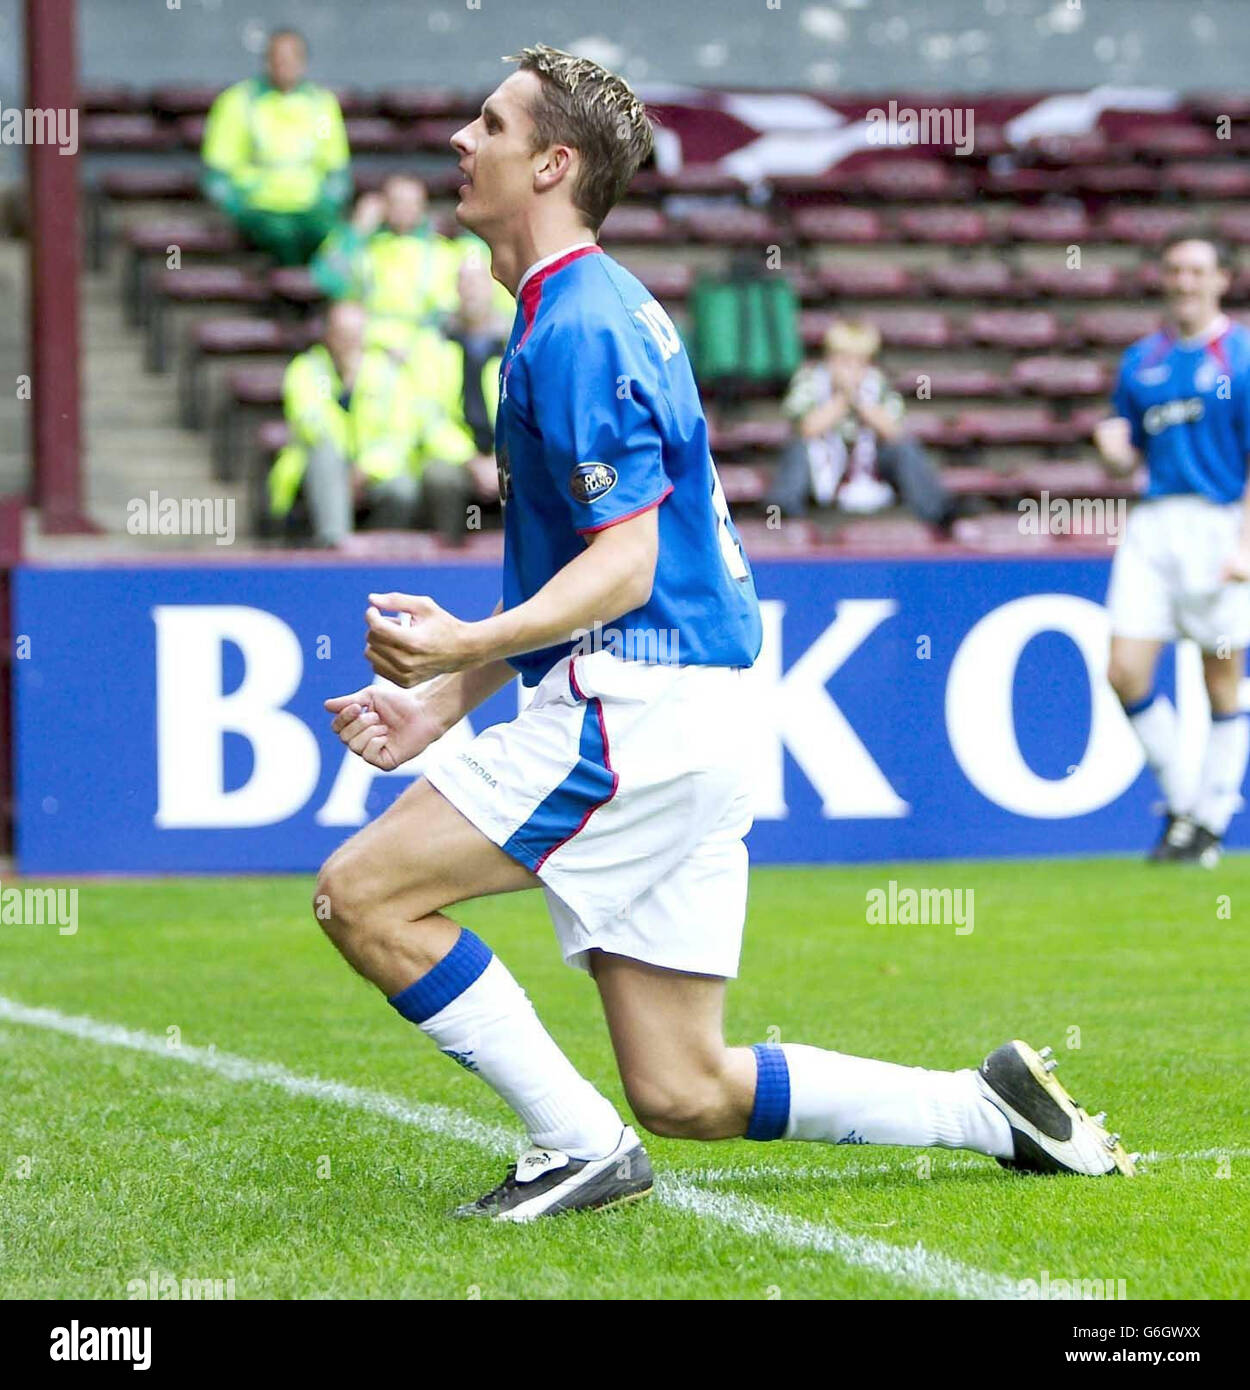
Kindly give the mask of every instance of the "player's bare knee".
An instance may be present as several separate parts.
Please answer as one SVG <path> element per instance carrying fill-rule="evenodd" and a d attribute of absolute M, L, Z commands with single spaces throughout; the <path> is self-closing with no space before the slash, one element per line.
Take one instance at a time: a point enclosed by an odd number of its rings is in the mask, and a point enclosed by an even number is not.
<path fill-rule="evenodd" d="M 325 932 L 337 943 L 349 935 L 360 931 L 370 918 L 373 903 L 369 885 L 364 876 L 353 870 L 349 856 L 339 850 L 326 861 L 319 872 L 313 898 L 313 913 Z"/>
<path fill-rule="evenodd" d="M 649 1132 L 661 1137 L 696 1138 L 719 1136 L 723 1104 L 722 1088 L 714 1075 L 675 1077 L 624 1077 L 627 1098 L 638 1121 Z"/>
<path fill-rule="evenodd" d="M 1149 679 L 1133 664 L 1113 658 L 1108 662 L 1107 679 L 1121 704 L 1128 706 L 1139 703 L 1149 692 Z"/>

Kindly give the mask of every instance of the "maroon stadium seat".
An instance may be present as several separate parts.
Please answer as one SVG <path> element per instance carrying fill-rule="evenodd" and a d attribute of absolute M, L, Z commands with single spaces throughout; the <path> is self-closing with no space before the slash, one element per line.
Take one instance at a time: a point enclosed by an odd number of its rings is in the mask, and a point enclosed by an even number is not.
<path fill-rule="evenodd" d="M 1193 212 L 1187 209 L 1156 207 L 1123 207 L 1110 209 L 1098 230 L 1104 238 L 1131 244 L 1152 247 L 1161 245 L 1177 233 L 1195 228 L 1198 220 Z"/>
<path fill-rule="evenodd" d="M 904 156 L 882 158 L 854 172 L 864 192 L 872 196 L 891 201 L 936 200 L 959 195 L 959 183 L 943 160 Z"/>
<path fill-rule="evenodd" d="M 1124 347 L 1158 328 L 1161 316 L 1159 311 L 1149 308 L 1091 310 L 1076 314 L 1072 324 L 1073 342 L 1110 347 Z"/>
<path fill-rule="evenodd" d="M 1230 241 L 1242 244 L 1250 244 L 1250 208 L 1224 211 L 1214 217 L 1214 230 L 1221 236 Z"/>
<path fill-rule="evenodd" d="M 932 310 L 901 309 L 897 310 L 874 310 L 864 316 L 878 327 L 886 347 L 942 348 L 951 344 L 955 336 L 945 314 Z"/>
<path fill-rule="evenodd" d="M 168 303 L 203 304 L 262 305 L 270 300 L 269 285 L 234 266 L 184 268 L 179 270 L 161 268 L 149 279 L 152 291 L 147 324 L 146 366 L 152 371 L 164 371 L 166 362 L 165 307 Z"/>
<path fill-rule="evenodd" d="M 269 271 L 269 287 L 276 297 L 289 303 L 303 306 L 319 303 L 326 298 L 324 291 L 315 283 L 309 270 L 305 267 L 280 267 Z"/>
<path fill-rule="evenodd" d="M 767 213 L 759 209 L 736 206 L 714 209 L 692 209 L 679 219 L 689 233 L 698 240 L 722 244 L 768 244 L 777 240 L 777 231 Z"/>
<path fill-rule="evenodd" d="M 231 317 L 205 320 L 197 324 L 190 335 L 180 368 L 179 389 L 180 421 L 187 428 L 199 428 L 204 416 L 204 375 L 202 370 L 205 358 L 262 354 L 289 357 L 309 346 L 319 334 L 319 325 L 310 320 L 295 324 L 262 318 Z"/>
<path fill-rule="evenodd" d="M 974 341 L 989 346 L 1036 351 L 1055 346 L 1060 340 L 1059 325 L 1052 314 L 1044 310 L 982 310 L 970 315 L 966 325 L 968 334 Z"/>
<path fill-rule="evenodd" d="M 911 369 L 897 375 L 893 381 L 894 388 L 908 400 L 917 400 L 920 387 L 924 385 L 929 400 L 937 401 L 957 397 L 999 397 L 1007 391 L 1008 383 L 1001 373 L 978 367 L 963 367 L 947 368 L 937 367 L 923 370 Z"/>
<path fill-rule="evenodd" d="M 414 121 L 426 118 L 445 117 L 471 118 L 477 114 L 480 103 L 471 96 L 446 88 L 405 88 L 386 90 L 379 95 L 378 106 L 380 113 L 401 121 Z"/>
<path fill-rule="evenodd" d="M 1198 163 L 1184 162 L 1169 165 L 1162 172 L 1163 187 L 1198 198 L 1213 199 L 1237 199 L 1250 198 L 1250 170 L 1243 163 L 1225 162 Z"/>
<path fill-rule="evenodd" d="M 142 300 L 144 292 L 143 276 L 146 259 L 156 256 L 166 257 L 170 247 L 177 247 L 181 254 L 196 256 L 218 256 L 235 254 L 243 249 L 243 243 L 234 228 L 225 224 L 185 219 L 159 220 L 130 227 L 126 233 L 127 263 L 124 271 L 122 296 L 127 321 L 136 326 L 145 316 Z"/>
<path fill-rule="evenodd" d="M 728 425 L 713 424 L 710 428 L 710 440 L 713 452 L 719 455 L 752 452 L 776 452 L 783 448 L 790 438 L 791 424 L 785 419 L 774 418 L 768 419 L 738 421 Z"/>
<path fill-rule="evenodd" d="M 947 492 L 958 496 L 1009 497 L 1018 495 L 1018 489 L 1009 476 L 996 469 L 965 465 L 942 468 L 940 474 L 941 483 Z"/>
<path fill-rule="evenodd" d="M 744 517 L 735 519 L 735 527 L 747 553 L 752 559 L 771 554 L 797 554 L 819 553 L 822 547 L 815 524 L 806 520 L 788 519 L 780 526 L 760 518 Z"/>
<path fill-rule="evenodd" d="M 1083 357 L 1074 358 L 1043 356 L 1022 359 L 1014 364 L 1011 370 L 1011 382 L 1020 392 L 1050 397 L 1084 396 L 1105 394 L 1109 388 L 1108 372 L 1102 364 Z"/>
<path fill-rule="evenodd" d="M 108 170 L 102 175 L 99 186 L 103 195 L 111 201 L 139 201 L 192 200 L 199 196 L 198 172 L 182 168 L 157 167 Z"/>
<path fill-rule="evenodd" d="M 906 415 L 905 426 L 907 435 L 923 444 L 941 448 L 958 447 L 968 442 L 967 437 L 963 432 L 954 428 L 952 419 L 931 407 L 911 411 Z"/>
<path fill-rule="evenodd" d="M 1035 197 L 1039 195 L 1062 195 L 1070 192 L 1074 182 L 1074 171 L 1068 168 L 1032 167 L 1009 166 L 1004 168 L 990 167 L 981 172 L 979 181 L 982 191 L 992 196 L 1019 197 Z"/>
<path fill-rule="evenodd" d="M 810 198 L 814 195 L 840 195 L 844 197 L 851 195 L 857 187 L 854 174 L 837 166 L 814 174 L 781 174 L 771 177 L 770 184 L 774 195 L 786 203 L 791 200 Z"/>
<path fill-rule="evenodd" d="M 1011 268 L 1006 262 L 996 259 L 957 260 L 935 266 L 928 272 L 927 285 L 931 292 L 944 297 L 958 298 L 990 299 L 1011 297 L 1015 292 L 1014 277 Z"/>
<path fill-rule="evenodd" d="M 216 303 L 257 304 L 266 302 L 270 298 L 268 285 L 235 266 L 186 268 L 179 270 L 163 269 L 159 272 L 155 288 L 162 297 L 184 303 Z"/>
<path fill-rule="evenodd" d="M 1040 406 L 1010 406 L 1006 407 L 965 410 L 958 415 L 953 423 L 956 432 L 975 442 L 987 444 L 1049 444 L 1068 441 L 1071 432 L 1055 419 L 1048 408 Z"/>
<path fill-rule="evenodd" d="M 1160 171 L 1140 163 L 1122 163 L 1106 165 L 1093 165 L 1077 170 L 1073 178 L 1073 186 L 1085 192 L 1106 195 L 1126 195 L 1155 196 L 1159 192 L 1162 181 Z"/>
<path fill-rule="evenodd" d="M 177 118 L 188 115 L 205 115 L 222 90 L 221 86 L 210 86 L 201 84 L 187 85 L 162 85 L 152 91 L 150 99 L 151 108 L 160 115 Z"/>
<path fill-rule="evenodd" d="M 709 195 L 720 194 L 741 194 L 744 186 L 742 179 L 712 164 L 691 164 L 671 173 L 659 174 L 657 180 L 660 190 L 670 193 L 696 193 Z"/>
<path fill-rule="evenodd" d="M 353 153 L 400 153 L 414 148 L 413 136 L 394 122 L 383 117 L 367 116 L 344 116 L 349 146 Z M 418 144 L 415 148 L 425 148 Z"/>
<path fill-rule="evenodd" d="M 1136 156 L 1150 159 L 1183 158 L 1209 158 L 1224 152 L 1225 147 L 1217 140 L 1214 132 L 1192 124 L 1176 122 L 1161 124 L 1140 120 L 1116 142 Z"/>
<path fill-rule="evenodd" d="M 1098 462 L 1073 462 L 1038 462 L 1021 469 L 1015 474 L 1022 494 L 1039 494 L 1044 491 L 1054 496 L 1081 497 L 1132 496 L 1137 490 L 1137 482 L 1132 478 L 1111 477 Z"/>
<path fill-rule="evenodd" d="M 1212 124 L 1223 115 L 1234 121 L 1250 119 L 1250 94 L 1244 91 L 1234 92 L 1230 91 L 1216 92 L 1207 91 L 1195 94 L 1188 98 L 1186 104 L 1190 114 L 1197 120 Z"/>
<path fill-rule="evenodd" d="M 895 298 L 907 294 L 911 288 L 911 278 L 906 268 L 893 262 L 873 263 L 848 261 L 841 264 L 821 267 L 816 273 L 816 281 L 819 288 L 834 296 L 851 298 L 860 297 Z"/>
<path fill-rule="evenodd" d="M 1030 294 L 1061 298 L 1094 299 L 1111 297 L 1122 291 L 1122 277 L 1116 267 L 1105 265 L 1088 265 L 1076 270 L 1062 263 L 1051 265 L 1026 267 L 1020 272 L 1024 287 Z"/>
<path fill-rule="evenodd" d="M 952 538 L 960 547 L 979 552 L 1004 553 L 1034 553 L 1056 549 L 1061 543 L 1061 539 L 1043 532 L 1024 530 L 1019 512 L 1014 511 L 994 512 L 958 519 L 952 529 Z"/>
<path fill-rule="evenodd" d="M 140 254 L 166 254 L 169 246 L 176 246 L 184 253 L 207 255 L 220 255 L 233 253 L 242 249 L 243 243 L 233 227 L 224 224 L 187 219 L 171 220 L 138 224 L 127 230 L 125 240 L 129 249 Z"/>
<path fill-rule="evenodd" d="M 635 272 L 642 283 L 659 301 L 683 301 L 688 297 L 693 283 L 694 275 L 691 266 L 678 262 L 640 267 Z"/>
<path fill-rule="evenodd" d="M 231 401 L 241 405 L 266 406 L 281 405 L 283 384 L 286 368 L 286 363 L 280 365 L 264 364 L 246 367 L 240 367 L 230 371 L 226 379 L 226 391 Z"/>
<path fill-rule="evenodd" d="M 1095 130 L 1081 135 L 1055 136 L 1045 136 L 1029 142 L 1025 149 L 1038 161 L 1063 167 L 1077 165 L 1104 164 L 1115 154 L 1102 130 Z"/>
<path fill-rule="evenodd" d="M 858 207 L 804 207 L 794 213 L 793 222 L 795 230 L 804 241 L 815 243 L 874 244 L 882 240 L 884 236 L 881 217 L 875 212 Z"/>
<path fill-rule="evenodd" d="M 420 119 L 409 128 L 399 127 L 405 147 L 427 152 L 443 154 L 450 153 L 450 139 L 465 125 L 465 120 L 459 116 Z"/>
<path fill-rule="evenodd" d="M 602 237 L 607 242 L 660 242 L 673 239 L 677 232 L 669 226 L 663 213 L 659 208 L 633 203 L 626 203 L 613 208 L 608 214 L 602 226 Z"/>
<path fill-rule="evenodd" d="M 732 506 L 750 506 L 763 502 L 768 492 L 770 476 L 767 470 L 742 464 L 728 464 L 718 470 L 726 500 Z"/>
<path fill-rule="evenodd" d="M 985 216 L 972 208 L 948 207 L 907 209 L 898 216 L 898 229 L 907 238 L 914 241 L 962 246 L 980 245 L 991 237 Z"/>
<path fill-rule="evenodd" d="M 835 533 L 833 539 L 838 548 L 859 553 L 881 553 L 900 554 L 923 553 L 941 548 L 942 543 L 933 530 L 923 522 L 909 517 L 888 516 L 880 518 L 861 518 L 842 522 Z"/>
<path fill-rule="evenodd" d="M 800 339 L 806 348 L 820 348 L 827 331 L 840 316 L 836 311 L 824 308 L 801 310 L 799 317 Z"/>
<path fill-rule="evenodd" d="M 1020 208 L 1011 213 L 1007 220 L 1007 231 L 1013 239 L 1023 242 L 1049 242 L 1076 243 L 1087 237 L 1089 229 L 1083 208 L 1070 206 Z"/>
<path fill-rule="evenodd" d="M 176 122 L 177 137 L 184 148 L 197 151 L 202 148 L 207 119 L 206 115 L 193 113 L 179 117 Z"/>
<path fill-rule="evenodd" d="M 286 367 L 284 363 L 234 368 L 226 376 L 223 395 L 215 422 L 213 445 L 214 476 L 223 479 L 235 478 L 243 472 L 245 435 L 242 426 L 245 417 L 255 417 L 258 411 L 281 410 L 282 390 Z"/>
<path fill-rule="evenodd" d="M 84 116 L 80 124 L 81 142 L 84 149 L 95 151 L 167 152 L 177 147 L 178 133 L 173 127 L 162 124 L 150 115 L 141 114 Z"/>
<path fill-rule="evenodd" d="M 285 446 L 289 439 L 289 430 L 285 420 L 266 420 L 259 427 L 256 433 L 257 446 L 265 454 L 275 454 Z"/>
<path fill-rule="evenodd" d="M 109 114 L 130 114 L 143 111 L 148 104 L 144 95 L 123 84 L 93 84 L 80 87 L 78 102 L 80 110 L 86 115 Z"/>

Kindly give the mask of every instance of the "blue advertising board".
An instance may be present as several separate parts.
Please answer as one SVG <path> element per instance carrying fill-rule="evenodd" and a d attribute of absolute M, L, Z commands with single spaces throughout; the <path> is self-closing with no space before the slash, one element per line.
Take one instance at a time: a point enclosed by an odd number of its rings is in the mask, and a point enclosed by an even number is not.
<path fill-rule="evenodd" d="M 830 862 L 1139 851 L 1152 840 L 1154 791 L 1129 726 L 1105 682 L 1107 561 L 1097 558 L 1017 560 L 966 558 L 933 560 L 775 560 L 755 566 L 765 617 L 765 648 L 755 671 L 758 717 L 741 739 L 756 790 L 755 862 Z M 367 684 L 363 614 L 370 591 L 425 593 L 459 616 L 488 614 L 499 592 L 495 566 L 365 567 L 288 565 L 23 568 L 15 574 L 17 857 L 25 874 L 309 871 L 412 781 L 420 765 L 381 775 L 347 752 L 332 734 L 321 701 Z M 1183 649 L 1161 669 L 1161 684 L 1177 701 L 1183 737 L 1199 757 L 1207 717 L 1196 652 Z M 518 689 L 508 686 L 448 737 L 462 738 L 517 711 Z M 1244 819 L 1234 822 L 1230 844 L 1250 844 Z"/>

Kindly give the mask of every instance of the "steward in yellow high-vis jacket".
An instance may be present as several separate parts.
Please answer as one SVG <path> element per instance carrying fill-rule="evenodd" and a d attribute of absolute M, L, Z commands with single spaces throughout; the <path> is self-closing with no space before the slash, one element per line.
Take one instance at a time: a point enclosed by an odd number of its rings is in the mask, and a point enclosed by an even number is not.
<path fill-rule="evenodd" d="M 330 309 L 324 342 L 295 357 L 288 368 L 283 390 L 290 441 L 276 459 L 269 477 L 270 514 L 277 520 L 286 517 L 302 491 L 317 545 L 334 546 L 352 531 L 357 513 L 371 527 L 433 526 L 451 538 L 464 536 L 467 504 L 475 489 L 475 474 L 467 467 L 477 454 L 461 410 L 458 349 L 431 330 L 420 334 L 407 358 L 383 348 L 364 346 L 366 314 L 360 305 L 344 300 Z"/>
<path fill-rule="evenodd" d="M 420 329 L 438 325 L 456 307 L 456 278 L 465 251 L 459 242 L 438 234 L 427 218 L 427 194 L 422 181 L 404 174 L 388 177 L 381 193 L 366 193 L 359 198 L 351 221 L 335 228 L 321 245 L 309 268 L 315 282 L 331 299 L 355 299 L 364 305 L 370 316 L 366 342 L 407 352 Z"/>
<path fill-rule="evenodd" d="M 247 239 L 285 265 L 303 265 L 335 224 L 350 194 L 349 149 L 341 110 L 333 93 L 306 80 L 307 55 L 303 37 L 290 30 L 273 33 L 267 51 L 267 76 L 237 83 L 218 95 L 208 115 L 202 149 L 204 168 L 202 187 L 206 197 L 233 219 Z"/>

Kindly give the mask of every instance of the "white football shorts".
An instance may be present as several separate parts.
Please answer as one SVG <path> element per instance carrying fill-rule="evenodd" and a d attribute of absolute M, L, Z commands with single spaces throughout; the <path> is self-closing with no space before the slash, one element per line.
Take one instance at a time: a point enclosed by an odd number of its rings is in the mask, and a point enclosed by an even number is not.
<path fill-rule="evenodd" d="M 1112 633 L 1117 636 L 1170 642 L 1190 637 L 1205 651 L 1250 646 L 1250 584 L 1220 582 L 1220 569 L 1236 547 L 1243 510 L 1242 503 L 1218 504 L 1200 496 L 1188 494 L 1143 500 L 1134 507 L 1113 561 L 1107 599 Z"/>
<path fill-rule="evenodd" d="M 748 858 L 743 838 L 752 823 L 750 781 L 743 750 L 752 726 L 746 670 L 650 664 L 623 660 L 607 649 L 561 659 L 537 686 L 532 701 L 513 721 L 483 730 L 468 746 L 433 757 L 424 775 L 475 827 L 540 878 L 565 962 L 587 970 L 587 952 L 598 949 L 678 971 L 729 978 L 737 974 L 746 909 Z"/>

